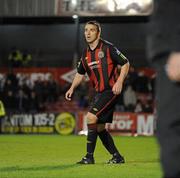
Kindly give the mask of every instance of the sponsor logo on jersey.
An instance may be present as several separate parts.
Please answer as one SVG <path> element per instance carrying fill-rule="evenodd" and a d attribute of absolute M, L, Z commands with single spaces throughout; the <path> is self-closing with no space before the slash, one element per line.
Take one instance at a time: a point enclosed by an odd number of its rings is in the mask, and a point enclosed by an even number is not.
<path fill-rule="evenodd" d="M 99 61 L 95 61 L 88 63 L 88 66 L 96 65 L 99 64 Z"/>
<path fill-rule="evenodd" d="M 99 68 L 100 67 L 99 62 L 100 64 L 99 60 L 97 61 L 95 61 L 88 63 L 88 66 L 92 69 Z"/>

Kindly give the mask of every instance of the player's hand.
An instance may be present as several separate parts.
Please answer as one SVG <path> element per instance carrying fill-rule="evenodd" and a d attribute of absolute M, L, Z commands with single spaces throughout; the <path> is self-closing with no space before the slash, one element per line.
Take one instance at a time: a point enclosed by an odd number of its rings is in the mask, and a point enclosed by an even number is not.
<path fill-rule="evenodd" d="M 71 88 L 66 92 L 65 96 L 66 100 L 69 100 L 70 101 L 72 97 L 73 91 L 73 89 Z"/>
<path fill-rule="evenodd" d="M 122 82 L 117 81 L 114 85 L 112 89 L 113 94 L 115 95 L 119 95 L 121 93 L 123 84 Z"/>
<path fill-rule="evenodd" d="M 167 71 L 167 74 L 170 79 L 171 80 L 176 82 L 180 81 L 180 52 L 175 52 L 177 53 L 172 53 L 169 57 L 167 64 L 167 69 L 166 67 Z"/>

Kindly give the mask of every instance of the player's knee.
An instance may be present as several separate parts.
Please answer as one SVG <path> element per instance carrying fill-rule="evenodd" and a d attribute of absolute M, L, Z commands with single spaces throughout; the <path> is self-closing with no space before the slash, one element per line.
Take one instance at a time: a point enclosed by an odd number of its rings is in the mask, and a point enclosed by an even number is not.
<path fill-rule="evenodd" d="M 97 122 L 97 118 L 96 115 L 93 114 L 88 112 L 86 116 L 87 120 L 88 125 L 89 124 L 93 124 Z"/>

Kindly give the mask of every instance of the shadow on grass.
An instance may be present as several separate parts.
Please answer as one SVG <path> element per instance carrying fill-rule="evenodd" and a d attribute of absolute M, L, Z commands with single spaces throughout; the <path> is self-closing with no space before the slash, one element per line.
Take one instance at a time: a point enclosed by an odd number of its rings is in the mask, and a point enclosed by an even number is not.
<path fill-rule="evenodd" d="M 68 164 L 66 165 L 60 165 L 50 166 L 52 165 L 40 166 L 24 167 L 16 166 L 6 167 L 0 168 L 0 172 L 7 172 L 24 171 L 43 171 L 60 170 L 64 170 L 77 167 L 81 166 L 83 165 L 75 164 Z M 130 160 L 132 161 L 128 161 L 124 164 L 139 164 L 143 163 L 143 164 L 147 163 L 145 164 L 152 163 L 159 163 L 159 160 L 151 160 L 147 161 L 143 160 L 136 161 L 138 160 Z M 96 164 L 99 165 L 111 165 L 113 164 L 98 163 L 100 164 Z M 120 164 L 115 164 L 118 165 Z M 113 165 L 115 165 L 114 163 Z"/>
<path fill-rule="evenodd" d="M 145 164 L 148 163 L 146 164 L 151 163 L 157 163 L 161 162 L 157 159 L 153 160 L 147 160 L 149 161 L 143 160 L 133 160 L 126 162 L 129 163 L 141 163 Z"/>
<path fill-rule="evenodd" d="M 69 165 L 64 165 L 48 166 L 49 165 L 45 166 L 41 166 L 25 167 L 14 166 L 8 167 L 0 168 L 0 172 L 6 172 L 21 171 L 43 171 L 58 170 L 63 170 L 72 168 L 80 166 L 77 164 L 67 164 Z"/>

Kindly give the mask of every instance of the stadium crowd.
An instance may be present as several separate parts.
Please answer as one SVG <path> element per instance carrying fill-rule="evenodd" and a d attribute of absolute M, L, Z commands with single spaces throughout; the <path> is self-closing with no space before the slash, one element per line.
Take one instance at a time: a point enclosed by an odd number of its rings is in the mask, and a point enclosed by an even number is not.
<path fill-rule="evenodd" d="M 64 102 L 66 106 L 68 103 L 64 101 L 64 94 L 69 85 L 68 83 L 62 86 L 58 82 L 54 80 L 52 74 L 46 79 L 42 79 L 39 75 L 35 81 L 30 80 L 30 76 L 27 74 L 21 74 L 15 75 L 12 71 L 8 73 L 1 75 L 0 80 L 0 97 L 4 104 L 7 111 L 11 113 L 32 112 L 42 112 L 47 111 L 47 108 L 51 105 L 56 106 L 56 103 L 61 103 L 60 108 Z M 152 113 L 154 109 L 154 86 L 155 74 L 150 77 L 146 76 L 143 71 L 138 72 L 138 71 L 131 67 L 131 68 L 126 80 L 124 89 L 119 97 L 119 101 L 116 107 L 116 111 L 125 112 L 137 112 L 135 113 L 143 112 Z M 77 91 L 74 96 L 73 99 L 79 109 L 86 109 L 90 104 L 93 93 L 93 89 L 89 85 L 87 82 L 83 82 L 77 89 Z M 51 107 L 50 111 L 53 111 L 53 107 Z M 86 94 L 89 93 L 89 95 Z"/>
<path fill-rule="evenodd" d="M 39 76 L 36 81 L 32 82 L 29 77 L 29 75 L 23 74 L 17 76 L 12 72 L 10 72 L 1 77 L 0 82 L 0 97 L 4 104 L 7 111 L 11 113 L 18 112 L 38 112 L 45 111 L 45 104 L 48 103 L 52 103 L 57 101 L 59 94 L 59 86 L 53 78 L 52 76 L 49 76 L 49 78 L 45 80 L 42 80 Z"/>

